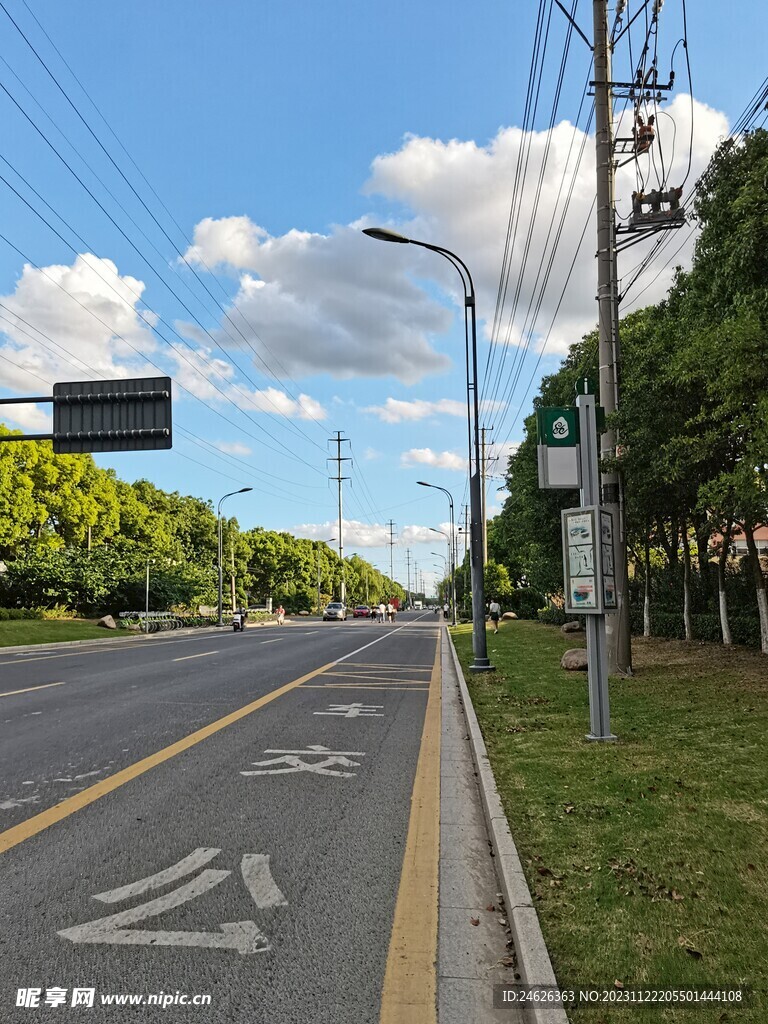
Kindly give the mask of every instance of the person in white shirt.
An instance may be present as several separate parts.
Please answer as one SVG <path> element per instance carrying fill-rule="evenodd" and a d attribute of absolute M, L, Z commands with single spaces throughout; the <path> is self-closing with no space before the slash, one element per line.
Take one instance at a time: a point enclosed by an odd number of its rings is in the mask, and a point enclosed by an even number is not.
<path fill-rule="evenodd" d="M 377 618 L 379 622 L 383 623 L 385 618 L 386 608 L 384 604 L 380 603 L 378 607 L 378 614 Z"/>
<path fill-rule="evenodd" d="M 501 611 L 500 603 L 494 598 L 491 602 L 489 607 L 490 617 L 494 625 L 494 633 L 498 633 L 498 628 Z"/>

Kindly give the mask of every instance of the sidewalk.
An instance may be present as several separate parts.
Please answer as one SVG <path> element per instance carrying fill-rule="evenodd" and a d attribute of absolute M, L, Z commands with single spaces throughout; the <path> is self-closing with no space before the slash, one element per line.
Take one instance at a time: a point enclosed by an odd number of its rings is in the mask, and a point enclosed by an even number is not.
<path fill-rule="evenodd" d="M 506 913 L 500 895 L 502 890 L 497 877 L 476 774 L 448 633 L 444 628 L 441 639 L 442 683 L 439 914 L 437 980 L 439 1024 L 524 1024 L 526 1018 L 521 1010 L 493 1008 L 493 987 L 496 983 L 515 983 L 516 957 L 511 942 Z"/>

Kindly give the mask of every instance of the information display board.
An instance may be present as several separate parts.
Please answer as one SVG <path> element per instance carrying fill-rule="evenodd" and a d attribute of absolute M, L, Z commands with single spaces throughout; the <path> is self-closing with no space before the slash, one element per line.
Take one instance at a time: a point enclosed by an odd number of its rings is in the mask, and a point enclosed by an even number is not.
<path fill-rule="evenodd" d="M 613 527 L 611 514 L 598 506 L 588 506 L 580 508 L 563 510 L 561 514 L 565 581 L 565 611 L 570 614 L 602 614 L 617 607 L 613 559 Z"/>

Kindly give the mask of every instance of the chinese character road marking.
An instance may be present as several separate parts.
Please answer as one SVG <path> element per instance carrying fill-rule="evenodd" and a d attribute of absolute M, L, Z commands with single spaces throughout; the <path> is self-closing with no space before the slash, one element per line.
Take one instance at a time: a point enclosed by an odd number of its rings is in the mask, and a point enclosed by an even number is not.
<path fill-rule="evenodd" d="M 71 1000 L 71 1006 L 78 1006 L 93 1007 L 95 996 L 95 989 L 73 988 Z"/>
<path fill-rule="evenodd" d="M 337 765 L 344 767 L 360 767 L 359 762 L 349 760 L 350 756 L 365 756 L 364 752 L 344 751 L 332 751 L 320 745 L 310 745 L 308 749 L 298 750 L 267 749 L 264 753 L 282 754 L 284 756 L 253 763 L 256 767 L 270 765 L 283 765 L 287 767 L 270 768 L 254 771 L 240 771 L 241 776 L 250 776 L 307 772 L 336 777 L 354 777 L 356 773 L 332 770 L 330 766 Z M 319 762 L 306 762 L 296 755 L 302 754 L 318 756 L 325 755 L 325 759 Z"/>
<path fill-rule="evenodd" d="M 322 715 L 339 716 L 347 718 L 364 717 L 384 717 L 377 709 L 381 709 L 384 706 L 376 705 L 365 705 L 361 703 L 354 703 L 352 704 L 331 704 L 328 711 L 317 711 L 313 713 L 316 715 Z"/>
<path fill-rule="evenodd" d="M 130 929 L 126 927 L 180 906 L 212 889 L 229 876 L 232 871 L 206 869 L 189 882 L 171 892 L 131 909 L 60 931 L 59 935 L 74 942 L 93 943 L 178 946 L 233 949 L 244 955 L 269 951 L 269 940 L 252 921 L 222 923 L 218 932 L 153 931 Z M 172 867 L 129 885 L 102 893 L 94 897 L 105 902 L 115 902 L 162 886 L 196 870 L 221 852 L 217 849 L 199 848 Z M 269 867 L 269 857 L 265 855 L 244 854 L 240 868 L 247 887 L 258 908 L 286 906 L 287 902 L 272 878 Z"/>

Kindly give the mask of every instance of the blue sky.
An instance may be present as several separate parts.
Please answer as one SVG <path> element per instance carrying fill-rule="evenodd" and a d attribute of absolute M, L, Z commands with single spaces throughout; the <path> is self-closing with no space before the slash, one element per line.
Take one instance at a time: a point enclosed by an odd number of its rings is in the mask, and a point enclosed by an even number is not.
<path fill-rule="evenodd" d="M 309 2 L 136 2 L 130 5 L 3 1 L 66 94 L 62 93 L 1 9 L 0 81 L 41 130 L 37 131 L 4 91 L 0 95 L 5 129 L 0 172 L 64 237 L 60 238 L 0 182 L 2 232 L 11 244 L 0 241 L 0 346 L 3 395 L 45 393 L 47 381 L 165 370 L 177 379 L 174 451 L 101 459 L 129 479 L 145 476 L 164 487 L 215 499 L 241 485 L 259 489 L 228 504 L 244 527 L 260 524 L 324 538 L 335 535 L 335 491 L 327 482 L 328 439 L 338 429 L 351 439 L 345 548 L 388 567 L 382 524 L 392 517 L 402 541 L 395 549 L 395 574 L 404 581 L 406 544 L 424 571 L 435 573 L 429 527 L 446 528 L 444 496 L 415 486 L 422 478 L 452 489 L 458 506 L 464 500 L 466 435 L 462 329 L 454 271 L 436 255 L 364 239 L 360 227 L 381 222 L 458 251 L 476 274 L 482 368 L 495 338 L 484 423 L 495 426 L 499 467 L 519 434 L 538 376 L 554 368 L 568 344 L 594 324 L 594 234 L 589 224 L 568 288 L 562 290 L 594 193 L 587 102 L 573 131 L 589 64 L 585 45 L 573 38 L 551 139 L 546 135 L 566 24 L 554 8 L 533 136 L 520 134 L 538 5 L 482 2 L 472 4 Z M 761 81 L 766 32 L 758 4 L 690 3 L 688 37 L 693 74 L 694 145 L 690 183 Z M 673 185 L 687 173 L 691 104 L 682 48 L 677 47 L 677 88 L 658 126 Z M 518 151 L 530 143 L 530 156 L 515 243 L 507 305 L 495 330 L 493 319 Z M 574 174 L 574 192 L 548 285 L 537 302 L 536 272 L 564 170 Z M 681 34 L 681 1 L 666 0 L 659 25 L 658 52 L 662 73 Z M 521 255 L 535 200 L 535 181 L 550 142 L 527 264 Z M 19 406 L 17 423 L 35 431 L 45 425 L 45 410 Z M 633 167 L 618 177 L 619 215 L 626 212 Z M 643 295 L 642 302 L 659 298 L 669 282 L 670 265 Z M 107 121 L 105 125 L 40 28 L 44 28 Z M 628 50 L 621 48 L 615 58 L 616 73 L 630 75 Z M 581 0 L 576 15 L 589 33 L 592 6 Z M 110 153 L 114 165 L 69 104 L 67 95 Z M 632 32 L 635 60 L 641 40 L 642 15 Z M 42 136 L 55 146 L 84 184 L 77 181 Z M 643 255 L 640 246 L 626 257 L 625 272 Z M 582 165 L 574 166 L 580 141 L 587 141 Z M 489 506 L 504 499 L 490 482 Z M 647 269 L 642 286 L 663 266 Z"/>

